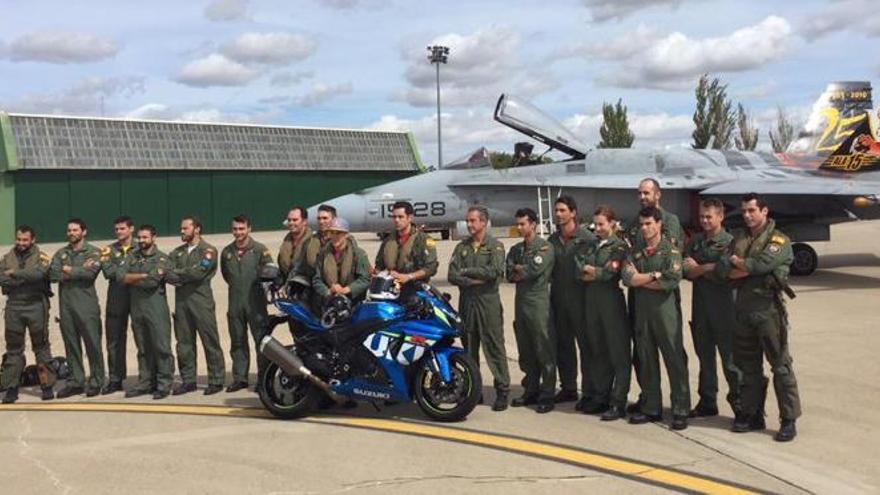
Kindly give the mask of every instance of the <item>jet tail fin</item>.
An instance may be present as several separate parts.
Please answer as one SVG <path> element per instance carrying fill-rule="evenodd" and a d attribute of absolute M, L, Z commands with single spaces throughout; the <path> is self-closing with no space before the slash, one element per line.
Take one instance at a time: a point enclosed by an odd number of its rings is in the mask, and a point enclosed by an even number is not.
<path fill-rule="evenodd" d="M 847 137 L 841 142 L 840 146 L 826 158 L 819 167 L 819 169 L 836 172 L 849 173 L 869 171 L 874 171 L 880 169 L 880 144 L 873 129 L 870 113 L 865 112 L 863 117 L 849 133 Z"/>
<path fill-rule="evenodd" d="M 803 159 L 824 159 L 843 150 L 845 142 L 853 140 L 858 131 L 864 131 L 867 125 L 867 133 L 872 136 L 870 121 L 873 108 L 871 83 L 867 81 L 830 82 L 826 89 L 813 105 L 812 112 L 807 122 L 796 138 L 787 149 L 785 153 Z"/>

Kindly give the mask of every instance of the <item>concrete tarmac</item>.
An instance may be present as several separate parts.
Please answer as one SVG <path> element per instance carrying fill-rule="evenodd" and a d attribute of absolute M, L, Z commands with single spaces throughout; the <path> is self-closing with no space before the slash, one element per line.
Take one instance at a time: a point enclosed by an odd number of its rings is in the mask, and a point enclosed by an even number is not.
<path fill-rule="evenodd" d="M 205 397 L 199 392 L 155 402 L 149 398 L 124 399 L 121 394 L 40 402 L 35 390 L 23 390 L 18 405 L 0 407 L 0 493 L 304 493 L 448 491 L 454 493 L 585 493 L 649 493 L 686 490 L 711 492 L 760 491 L 784 493 L 877 493 L 880 489 L 880 472 L 874 448 L 880 441 L 880 365 L 878 361 L 880 315 L 875 311 L 880 293 L 880 261 L 876 241 L 880 236 L 880 222 L 861 222 L 832 227 L 833 242 L 814 244 L 820 255 L 820 268 L 813 276 L 792 279 L 798 297 L 788 305 L 791 319 L 790 345 L 804 409 L 796 440 L 786 445 L 773 442 L 778 412 L 771 387 L 767 405 L 767 432 L 730 434 L 732 414 L 723 399 L 727 387 L 721 378 L 719 418 L 692 420 L 689 429 L 674 433 L 665 423 L 634 426 L 622 421 L 608 423 L 574 412 L 572 402 L 547 415 L 538 415 L 526 407 L 496 413 L 481 405 L 464 422 L 448 425 L 430 424 L 414 405 L 383 406 L 379 412 L 367 402 L 352 410 L 335 410 L 300 421 L 269 420 L 252 390 Z M 505 335 L 513 382 L 520 380 L 512 328 L 513 286 L 504 284 L 501 295 L 506 308 Z M 213 281 L 222 346 L 228 354 L 225 284 L 218 275 Z M 446 265 L 455 242 L 437 242 L 442 267 L 435 281 L 441 289 L 456 294 L 446 281 Z M 53 353 L 62 356 L 64 351 L 57 323 L 57 301 L 53 301 L 50 336 Z M 692 398 L 696 402 L 697 361 L 686 331 Z M 254 235 L 276 252 L 284 233 L 268 232 Z M 373 258 L 379 244 L 373 235 L 358 234 L 359 243 Z M 230 235 L 213 235 L 205 238 L 220 249 L 232 239 Z M 682 283 L 684 314 L 690 313 L 690 283 Z M 135 374 L 135 348 L 129 336 L 128 373 Z M 176 238 L 162 238 L 159 245 L 166 253 L 180 243 Z M 199 386 L 206 385 L 203 352 L 199 352 Z M 98 289 L 103 304 L 107 283 L 99 276 Z M 62 245 L 41 245 L 50 255 Z M 491 387 L 484 388 L 488 405 L 494 397 Z M 629 399 L 638 395 L 635 379 Z M 512 397 L 522 392 L 515 384 Z"/>

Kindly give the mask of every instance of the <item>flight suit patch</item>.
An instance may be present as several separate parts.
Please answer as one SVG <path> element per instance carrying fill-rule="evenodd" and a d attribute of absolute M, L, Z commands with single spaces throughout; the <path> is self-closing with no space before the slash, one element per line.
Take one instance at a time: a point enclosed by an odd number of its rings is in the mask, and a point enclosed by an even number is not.
<path fill-rule="evenodd" d="M 540 265 L 543 263 L 543 257 L 539 255 L 538 255 L 534 257 L 534 260 L 535 264 Z"/>

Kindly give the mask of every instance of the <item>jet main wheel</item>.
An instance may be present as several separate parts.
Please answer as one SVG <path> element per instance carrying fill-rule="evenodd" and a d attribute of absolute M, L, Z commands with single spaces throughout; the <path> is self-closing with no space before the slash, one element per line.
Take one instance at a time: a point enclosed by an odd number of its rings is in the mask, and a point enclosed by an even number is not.
<path fill-rule="evenodd" d="M 804 276 L 812 274 L 816 269 L 818 265 L 818 256 L 815 250 L 807 244 L 803 243 L 794 243 L 792 246 L 794 258 L 791 267 L 791 274 L 797 276 Z"/>

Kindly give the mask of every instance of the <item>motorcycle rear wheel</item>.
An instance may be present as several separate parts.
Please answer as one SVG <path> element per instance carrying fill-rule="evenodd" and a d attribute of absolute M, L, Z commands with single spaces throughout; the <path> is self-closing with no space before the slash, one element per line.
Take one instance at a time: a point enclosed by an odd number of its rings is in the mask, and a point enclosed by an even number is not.
<path fill-rule="evenodd" d="M 311 411 L 321 392 L 312 383 L 302 376 L 289 376 L 274 363 L 270 363 L 266 368 L 261 378 L 260 399 L 263 404 L 272 415 L 282 419 L 295 419 L 306 415 Z"/>
<path fill-rule="evenodd" d="M 418 372 L 414 382 L 416 401 L 422 411 L 431 419 L 443 422 L 450 422 L 463 420 L 471 413 L 478 403 L 482 389 L 482 383 L 479 369 L 471 356 L 463 352 L 459 352 L 450 356 L 449 361 L 452 378 L 451 383 L 444 384 L 439 374 L 433 371 L 428 360 L 424 360 L 422 367 Z"/>

